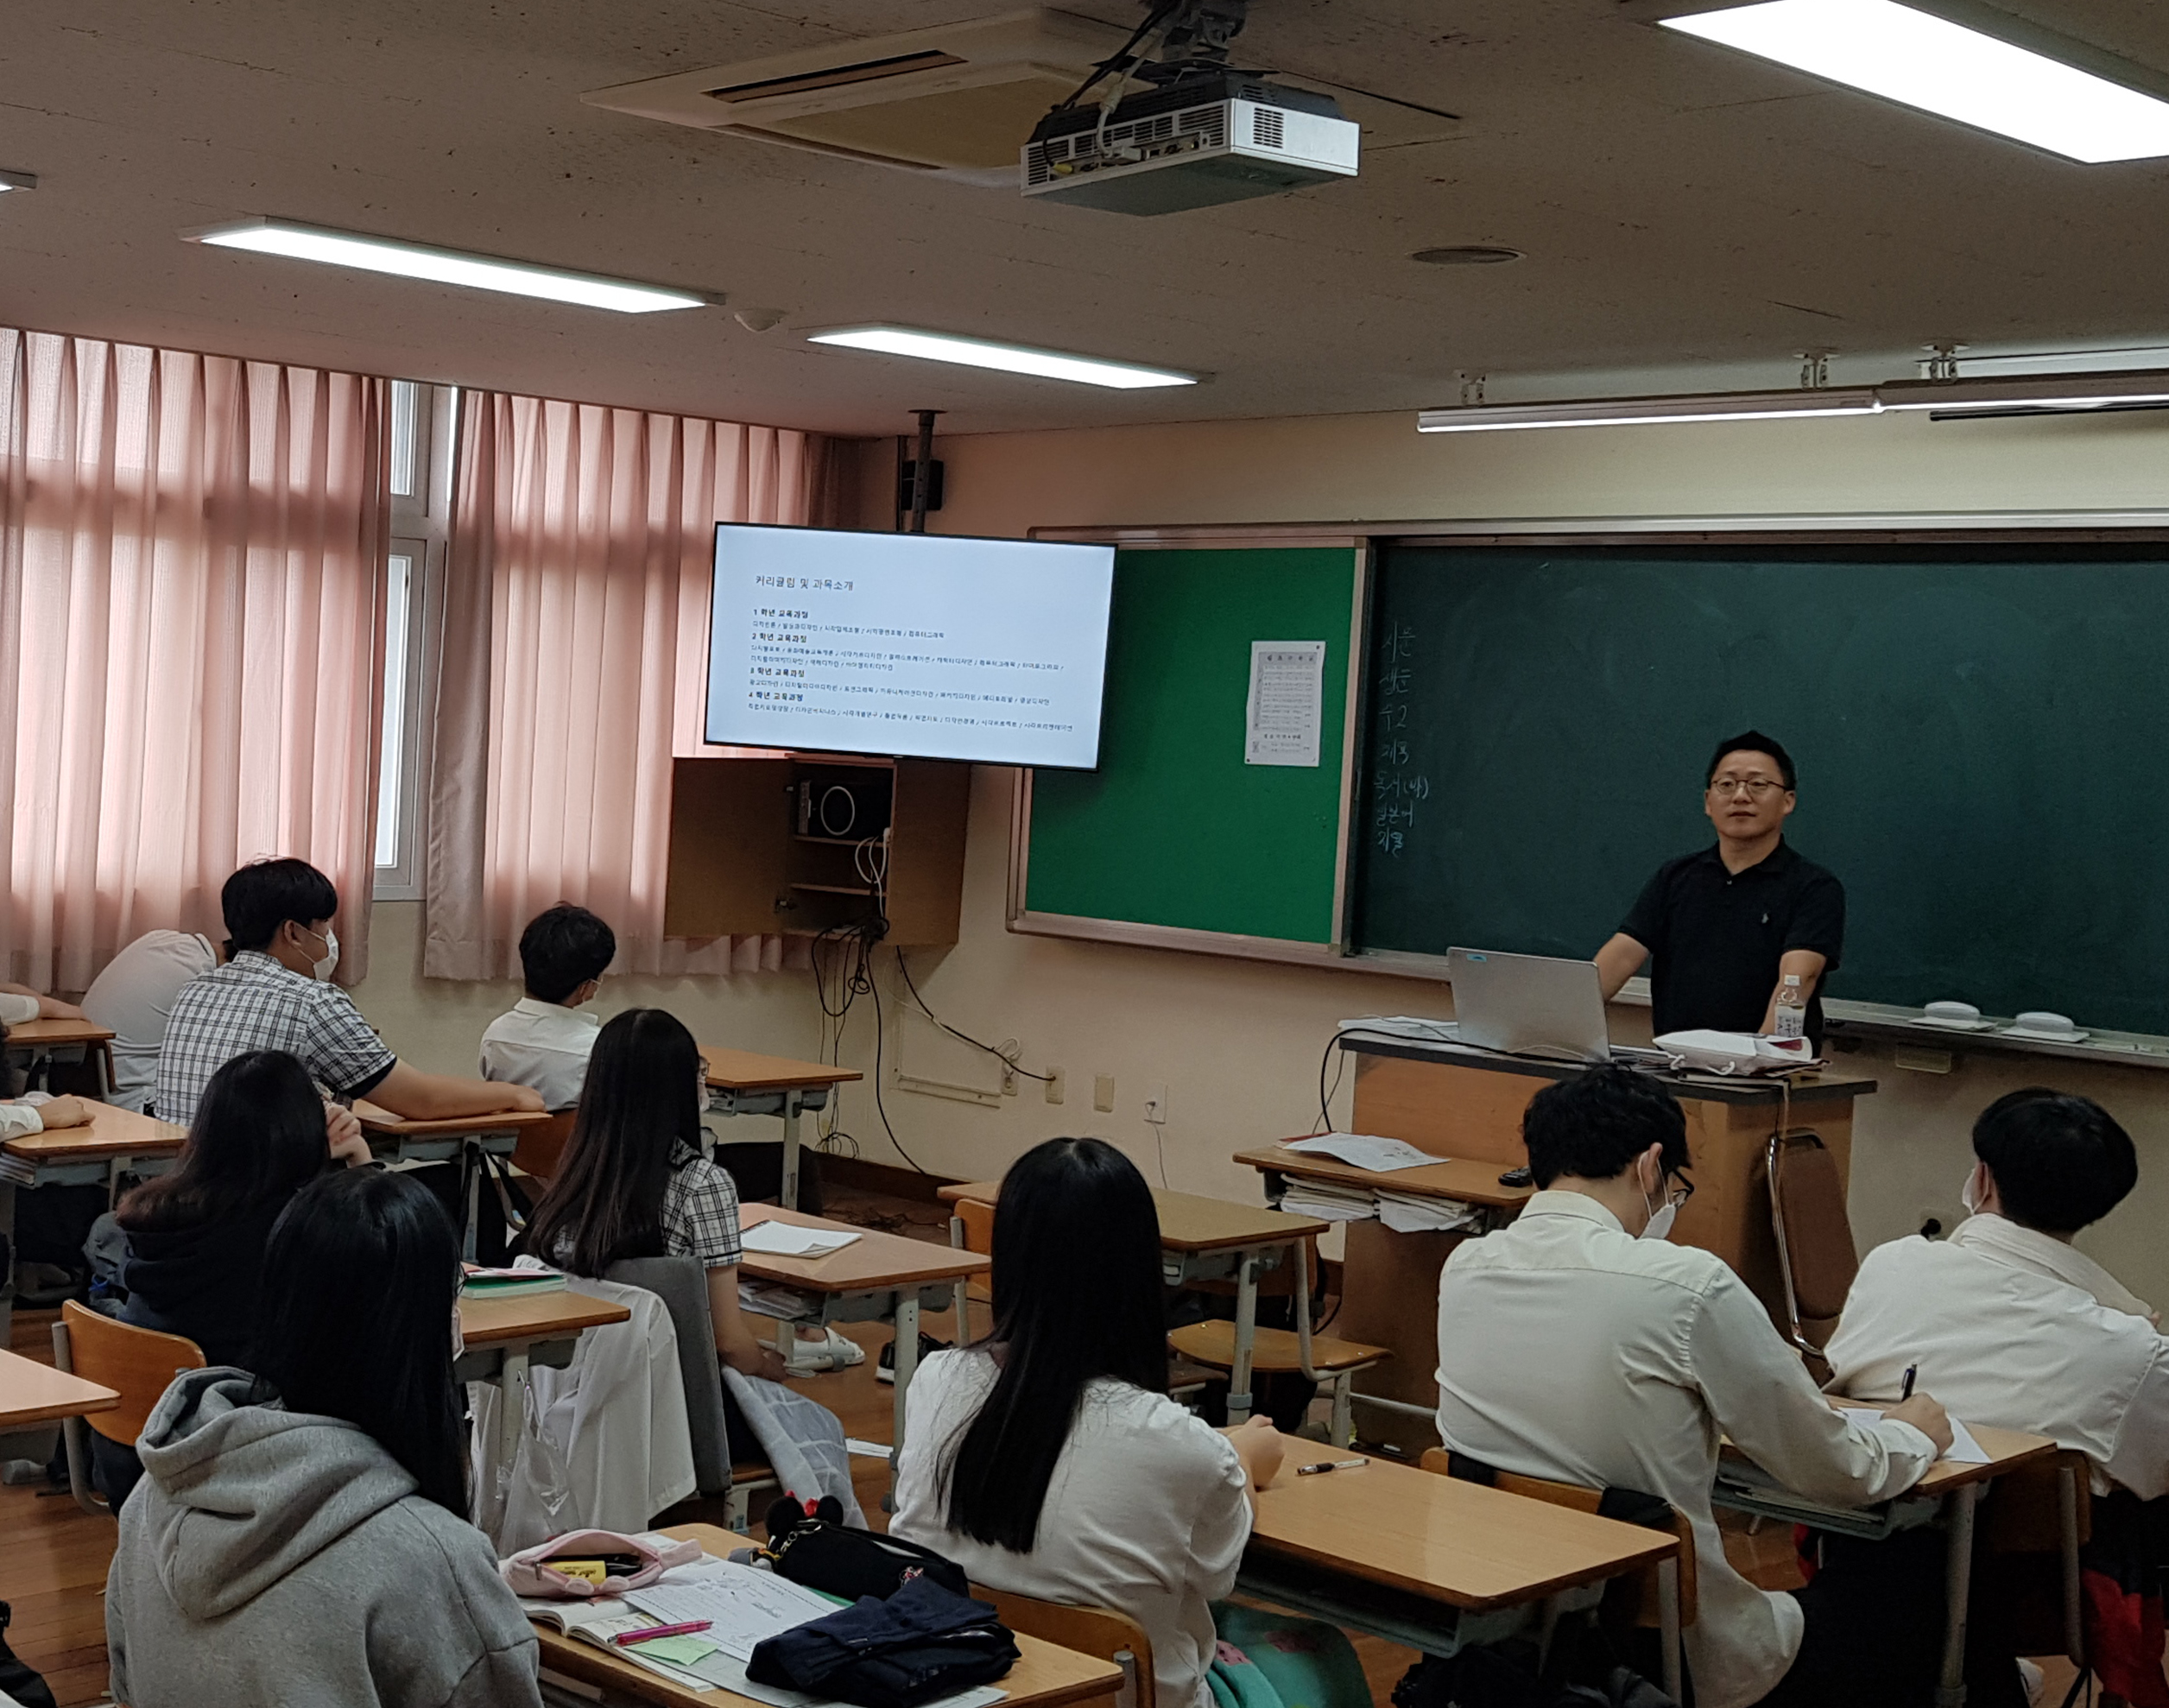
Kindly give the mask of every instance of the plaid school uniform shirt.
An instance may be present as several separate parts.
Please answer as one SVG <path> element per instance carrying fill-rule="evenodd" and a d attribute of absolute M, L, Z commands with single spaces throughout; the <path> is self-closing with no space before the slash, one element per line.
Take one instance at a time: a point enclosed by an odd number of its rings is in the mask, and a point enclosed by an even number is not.
<path fill-rule="evenodd" d="M 192 1123 L 203 1091 L 215 1072 L 237 1055 L 256 1050 L 282 1050 L 296 1056 L 319 1085 L 340 1098 L 360 1098 L 382 1082 L 397 1060 L 361 1015 L 347 993 L 332 984 L 291 971 L 260 951 L 243 951 L 227 965 L 190 981 L 174 1000 L 161 1058 L 155 1107 L 161 1118 L 184 1125 Z"/>
<path fill-rule="evenodd" d="M 682 1140 L 674 1141 L 661 1217 L 667 1256 L 692 1256 L 710 1269 L 737 1265 L 742 1260 L 738 1196 L 731 1175 Z"/>

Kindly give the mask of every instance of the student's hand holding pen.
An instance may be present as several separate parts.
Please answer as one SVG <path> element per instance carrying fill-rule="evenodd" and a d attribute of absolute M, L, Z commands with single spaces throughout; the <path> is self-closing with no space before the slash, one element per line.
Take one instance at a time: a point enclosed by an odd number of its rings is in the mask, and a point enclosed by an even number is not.
<path fill-rule="evenodd" d="M 1930 1439 L 1939 1457 L 1950 1451 L 1954 1438 L 1945 1408 L 1927 1394 L 1916 1393 L 1885 1411 L 1884 1416 L 1911 1425 Z"/>

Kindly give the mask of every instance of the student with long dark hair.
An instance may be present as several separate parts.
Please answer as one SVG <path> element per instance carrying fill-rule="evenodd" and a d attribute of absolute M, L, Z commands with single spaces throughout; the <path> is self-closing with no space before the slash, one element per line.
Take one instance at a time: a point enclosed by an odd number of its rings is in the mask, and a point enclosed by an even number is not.
<path fill-rule="evenodd" d="M 1262 1417 L 1224 1435 L 1169 1400 L 1159 1226 L 1149 1189 L 1133 1163 L 1103 1140 L 1064 1138 L 1043 1142 L 1011 1165 L 997 1200 L 993 1245 L 993 1328 L 985 1342 L 929 1357 L 911 1386 L 893 1531 L 952 1557 L 977 1583 L 1065 1603 L 1110 1606 L 1135 1618 L 1149 1634 L 1162 1708 L 1211 1708 L 1217 1601 L 1230 1593 L 1251 1526 L 1253 1492 L 1270 1483 L 1282 1459 L 1282 1439 Z M 1363 1675 L 1344 1637 L 1309 1625 L 1300 1644 L 1311 1703 L 1359 1699 Z M 1251 1621 L 1239 1640 L 1255 1642 L 1287 1620 Z M 1242 1610 L 1222 1610 L 1224 1638 L 1246 1622 Z"/>
<path fill-rule="evenodd" d="M 540 1704 L 535 1640 L 484 1539 L 467 1521 L 466 1457 L 452 1347 L 460 1277 L 458 1237 L 433 1193 L 405 1175 L 375 1169 L 344 1172 L 304 1186 L 278 1218 L 268 1245 L 252 1339 L 260 1375 L 218 1367 L 181 1374 L 158 1402 L 140 1443 L 146 1479 L 120 1515 L 120 1539 L 107 1583 L 106 1623 L 114 1696 L 139 1708 L 191 1708 L 302 1701 L 522 1707 Z"/>
<path fill-rule="evenodd" d="M 739 1199 L 731 1175 L 701 1154 L 699 1117 L 705 1094 L 705 1068 L 690 1031 L 667 1010 L 636 1008 L 613 1017 L 597 1035 L 576 1122 L 559 1172 L 531 1218 L 526 1244 L 530 1254 L 583 1276 L 600 1278 L 622 1258 L 689 1255 L 704 1264 L 717 1352 L 724 1364 L 745 1376 L 781 1383 L 787 1371 L 775 1349 L 756 1338 L 741 1309 L 738 1294 Z M 754 1433 L 726 1383 L 724 1393 L 726 1428 L 737 1446 L 751 1446 Z M 808 1400 L 803 1417 L 841 1448 L 842 1426 Z"/>
<path fill-rule="evenodd" d="M 272 1226 L 296 1192 L 336 1161 L 352 1167 L 369 1161 L 370 1151 L 352 1112 L 325 1102 L 299 1059 L 281 1051 L 257 1051 L 236 1057 L 220 1068 L 207 1084 L 176 1168 L 135 1188 L 122 1199 L 114 1214 L 129 1243 L 120 1279 L 130 1297 L 121 1311 L 123 1321 L 193 1339 L 210 1364 L 255 1368 L 250 1346 L 263 1258 Z"/>

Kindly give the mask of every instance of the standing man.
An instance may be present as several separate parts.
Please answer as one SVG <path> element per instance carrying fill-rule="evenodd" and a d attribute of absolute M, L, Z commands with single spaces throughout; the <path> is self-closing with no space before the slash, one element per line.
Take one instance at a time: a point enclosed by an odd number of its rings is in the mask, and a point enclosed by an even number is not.
<path fill-rule="evenodd" d="M 1756 731 L 1719 743 L 1706 772 L 1704 811 L 1718 833 L 1714 847 L 1669 861 L 1649 880 L 1622 926 L 1595 957 L 1607 1002 L 1652 958 L 1654 1035 L 1695 1028 L 1767 1034 L 1774 1030 L 1776 998 L 1785 976 L 1797 975 L 1807 1000 L 1806 1034 L 1819 1052 L 1824 1031 L 1819 984 L 1839 964 L 1844 923 L 1843 887 L 1831 872 L 1801 857 L 1784 841 L 1783 826 L 1797 804 L 1795 769 L 1784 747 Z"/>

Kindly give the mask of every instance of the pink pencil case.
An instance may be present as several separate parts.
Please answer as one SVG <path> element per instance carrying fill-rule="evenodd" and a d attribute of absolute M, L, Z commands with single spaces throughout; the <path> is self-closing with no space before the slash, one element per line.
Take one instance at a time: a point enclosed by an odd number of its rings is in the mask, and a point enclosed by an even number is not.
<path fill-rule="evenodd" d="M 572 1532 L 513 1554 L 499 1563 L 501 1574 L 517 1596 L 581 1599 L 617 1595 L 654 1582 L 669 1568 L 699 1559 L 704 1551 L 696 1540 L 648 1539 L 597 1529 L 585 1529 Z M 560 1571 L 549 1563 L 553 1559 L 591 1559 L 604 1555 L 633 1555 L 643 1562 L 630 1573 L 610 1572 L 600 1584 Z"/>

